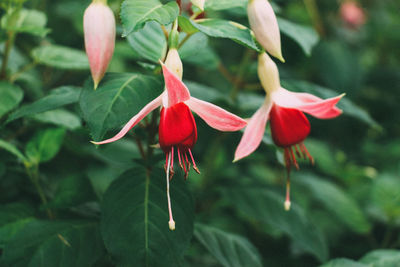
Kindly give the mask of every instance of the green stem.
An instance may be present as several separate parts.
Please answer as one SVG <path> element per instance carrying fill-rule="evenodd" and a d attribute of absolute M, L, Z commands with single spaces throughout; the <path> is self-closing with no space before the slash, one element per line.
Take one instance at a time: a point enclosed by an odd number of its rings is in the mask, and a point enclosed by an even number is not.
<path fill-rule="evenodd" d="M 239 67 L 237 75 L 234 82 L 232 90 L 230 95 L 231 99 L 235 101 L 242 85 L 243 85 L 243 77 L 250 60 L 253 55 L 253 50 L 247 49 L 244 54 Z"/>
<path fill-rule="evenodd" d="M 193 34 L 187 34 L 181 42 L 179 43 L 178 48 L 178 49 L 182 47 L 189 39 L 192 35 Z"/>
<path fill-rule="evenodd" d="M 5 49 L 3 54 L 1 70 L 0 71 L 0 80 L 5 80 L 7 77 L 7 67 L 11 49 L 15 40 L 15 33 L 11 32 L 7 32 L 8 38 L 5 44 Z"/>
<path fill-rule="evenodd" d="M 319 11 L 316 3 L 315 0 L 304 0 L 304 3 L 307 11 L 311 17 L 314 27 L 319 34 L 321 36 L 325 36 L 325 31 Z"/>
<path fill-rule="evenodd" d="M 20 75 L 36 66 L 37 63 L 36 62 L 32 62 L 28 64 L 23 67 L 22 69 L 15 73 L 11 75 L 9 79 L 12 84 Z"/>

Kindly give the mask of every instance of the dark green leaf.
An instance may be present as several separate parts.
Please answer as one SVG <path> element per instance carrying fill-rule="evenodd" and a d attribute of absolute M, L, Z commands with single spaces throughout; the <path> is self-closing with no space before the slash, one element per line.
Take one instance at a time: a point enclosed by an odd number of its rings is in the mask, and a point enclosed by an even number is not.
<path fill-rule="evenodd" d="M 5 114 L 11 110 L 18 106 L 22 99 L 24 94 L 22 90 L 22 89 L 15 85 L 10 84 L 6 82 L 0 82 L 0 118 Z"/>
<path fill-rule="evenodd" d="M 91 79 L 86 83 L 80 99 L 80 104 L 84 117 L 87 122 L 94 140 L 100 140 L 107 131 L 119 129 L 123 125 L 128 122 L 130 118 L 136 114 L 149 102 L 161 94 L 162 86 L 161 82 L 157 79 L 153 77 L 137 73 L 111 73 L 104 77 L 97 90 L 93 90 L 93 85 Z"/>
<path fill-rule="evenodd" d="M 320 266 L 321 267 L 369 267 L 369 265 L 362 264 L 352 260 L 343 258 L 338 258 L 340 259 L 335 259 L 328 262 Z"/>
<path fill-rule="evenodd" d="M 279 27 L 281 32 L 289 37 L 299 44 L 302 49 L 307 56 L 310 56 L 313 48 L 318 42 L 319 38 L 318 34 L 312 27 L 300 25 L 278 17 L 278 21 Z"/>
<path fill-rule="evenodd" d="M 39 113 L 58 108 L 65 105 L 77 102 L 78 101 L 81 89 L 80 87 L 67 86 L 63 86 L 52 90 L 50 94 L 42 98 L 31 104 L 25 105 L 18 109 L 9 116 L 7 122 L 9 122 L 22 117 L 29 116 Z"/>
<path fill-rule="evenodd" d="M 345 224 L 355 232 L 360 233 L 365 233 L 370 232 L 371 226 L 364 214 L 356 202 L 340 188 L 322 177 L 317 177 L 311 174 L 296 174 L 293 180 L 294 180 L 298 183 L 305 185 L 310 191 L 312 196 L 315 198 L 330 211 L 334 214 Z"/>
<path fill-rule="evenodd" d="M 360 260 L 361 263 L 365 263 L 369 267 L 397 267 L 400 261 L 400 252 L 399 250 L 381 249 L 379 250 L 375 250 L 368 253 L 363 257 Z"/>
<path fill-rule="evenodd" d="M 305 214 L 301 207 L 293 203 L 290 211 L 285 211 L 284 206 L 284 200 L 283 196 L 263 188 L 250 188 L 242 187 L 223 190 L 237 210 L 242 213 L 247 218 L 258 220 L 278 229 L 289 235 L 295 242 L 301 246 L 304 251 L 311 253 L 317 257 L 321 261 L 325 261 L 328 255 L 327 245 L 324 237 L 321 233 Z"/>
<path fill-rule="evenodd" d="M 145 59 L 149 60 L 158 64 L 159 60 L 164 58 L 167 50 L 167 43 L 165 37 L 161 28 L 159 24 L 155 22 L 149 22 L 141 29 L 128 35 L 127 39 L 130 45 L 134 51 L 136 57 L 140 59 Z"/>
<path fill-rule="evenodd" d="M 41 122 L 55 125 L 67 128 L 67 129 L 74 130 L 80 127 L 81 125 L 81 121 L 79 117 L 73 113 L 67 110 L 63 109 L 55 109 L 31 116 L 34 119 Z"/>
<path fill-rule="evenodd" d="M 46 28 L 45 28 L 47 21 L 46 15 L 42 12 L 35 10 L 22 9 L 22 10 L 10 13 L 2 18 L 1 22 L 1 26 L 8 31 L 26 33 L 43 37 L 51 30 Z"/>
<path fill-rule="evenodd" d="M 67 47 L 56 45 L 47 45 L 38 47 L 32 50 L 32 56 L 37 63 L 57 68 L 64 69 L 81 70 L 85 70 L 89 69 L 89 65 L 87 56 L 83 51 Z"/>
<path fill-rule="evenodd" d="M 237 267 L 248 266 L 261 267 L 262 264 L 260 256 L 257 250 L 246 238 L 219 230 L 219 229 L 200 224 L 195 224 L 195 236 L 197 240 L 201 242 L 206 249 L 225 267 Z"/>
<path fill-rule="evenodd" d="M 103 215 L 101 225 L 103 238 L 107 249 L 114 258 L 118 266 L 154 266 L 161 267 L 180 266 L 183 254 L 188 247 L 193 231 L 194 210 L 191 196 L 181 175 L 175 175 L 171 182 L 170 189 L 172 201 L 172 208 L 176 225 L 176 231 L 170 231 L 168 227 L 168 213 L 166 191 L 165 172 L 155 168 L 150 173 L 143 168 L 138 168 L 123 175 L 113 182 L 105 194 L 102 205 Z"/>
<path fill-rule="evenodd" d="M 24 225 L 9 241 L 6 245 L 3 252 L 2 259 L 3 264 L 8 264 L 5 266 L 23 267 L 27 266 L 50 267 L 85 267 L 92 266 L 103 253 L 104 250 L 99 230 L 98 224 L 94 222 L 84 222 L 48 221 L 32 220 Z"/>
<path fill-rule="evenodd" d="M 175 1 L 171 1 L 164 5 L 158 0 L 126 0 L 122 3 L 121 10 L 121 18 L 125 31 L 125 35 L 127 35 L 134 31 L 141 29 L 147 21 L 156 21 L 161 24 L 166 25 L 171 23 L 175 20 L 179 13 L 179 7 Z"/>
<path fill-rule="evenodd" d="M 386 175 L 382 175 L 377 178 L 374 182 L 372 186 L 371 198 L 372 200 L 372 206 L 376 207 L 378 211 L 382 216 L 386 222 L 392 222 L 399 219 L 400 213 L 400 193 L 398 189 L 400 186 L 400 182 L 398 176 Z"/>
<path fill-rule="evenodd" d="M 50 161 L 58 152 L 63 142 L 65 134 L 65 129 L 61 128 L 54 128 L 52 129 L 42 130 L 35 135 L 28 143 L 26 147 L 26 154 L 28 159 L 31 163 L 38 164 L 44 162 Z"/>
<path fill-rule="evenodd" d="M 261 51 L 257 46 L 248 28 L 235 22 L 225 20 L 217 19 L 205 19 L 197 22 L 191 21 L 188 22 L 189 19 L 181 16 L 179 18 L 179 25 L 184 27 L 184 29 L 190 29 L 189 32 L 194 33 L 193 27 L 200 31 L 207 35 L 212 37 L 223 38 L 227 38 L 231 39 L 240 44 L 259 52 Z M 188 23 L 194 26 L 189 28 Z"/>

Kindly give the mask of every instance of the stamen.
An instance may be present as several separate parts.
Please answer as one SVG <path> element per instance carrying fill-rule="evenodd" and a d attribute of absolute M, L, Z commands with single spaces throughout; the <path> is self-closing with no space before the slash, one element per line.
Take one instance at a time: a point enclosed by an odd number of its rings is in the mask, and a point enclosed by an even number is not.
<path fill-rule="evenodd" d="M 194 158 L 192 154 L 191 149 L 188 149 L 190 156 L 193 164 L 193 168 L 199 175 L 200 173 L 200 172 L 196 165 L 195 160 L 194 162 Z"/>
<path fill-rule="evenodd" d="M 310 161 L 313 166 L 315 162 L 314 159 L 310 154 L 304 144 L 305 143 L 301 143 L 299 144 L 303 152 L 308 158 Z"/>
<path fill-rule="evenodd" d="M 168 153 L 167 171 L 166 177 L 167 187 L 167 198 L 168 202 L 169 218 L 169 229 L 171 230 L 175 230 L 175 222 L 173 219 L 171 204 L 169 188 L 170 188 L 169 185 L 170 178 L 169 177 L 170 166 L 172 153 Z"/>
<path fill-rule="evenodd" d="M 178 149 L 178 153 L 177 151 L 179 161 L 179 165 L 182 170 L 183 168 L 183 166 L 181 160 L 181 153 L 179 149 L 179 147 L 176 149 Z"/>
<path fill-rule="evenodd" d="M 170 175 L 169 179 L 172 180 L 173 177 L 175 172 L 174 171 L 173 167 L 174 163 L 174 147 L 171 147 L 171 153 L 170 151 L 171 156 L 170 171 Z"/>
<path fill-rule="evenodd" d="M 185 161 L 187 165 L 187 173 L 185 173 L 185 179 L 189 178 L 188 177 L 188 176 L 190 169 L 190 163 L 187 156 L 187 152 L 186 150 L 184 154 L 185 158 Z"/>
<path fill-rule="evenodd" d="M 300 152 L 297 146 L 298 145 L 294 145 L 296 153 L 296 154 L 300 159 L 302 157 Z"/>
<path fill-rule="evenodd" d="M 284 148 L 284 156 L 285 166 L 288 174 L 290 173 L 291 163 L 291 157 L 289 151 L 289 149 L 288 148 Z"/>
<path fill-rule="evenodd" d="M 291 146 L 290 149 L 290 150 L 292 161 L 297 170 L 299 170 L 299 166 L 298 164 L 292 148 Z"/>
<path fill-rule="evenodd" d="M 188 176 L 188 174 L 185 161 L 184 158 L 183 152 L 181 152 L 182 154 L 182 161 L 184 173 L 184 179 L 186 180 Z"/>

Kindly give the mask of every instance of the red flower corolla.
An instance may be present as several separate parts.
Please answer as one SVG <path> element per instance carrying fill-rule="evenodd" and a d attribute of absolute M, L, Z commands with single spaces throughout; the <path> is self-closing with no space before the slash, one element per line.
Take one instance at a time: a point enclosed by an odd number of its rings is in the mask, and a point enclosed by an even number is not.
<path fill-rule="evenodd" d="M 249 121 L 242 138 L 235 152 L 235 161 L 245 157 L 255 151 L 261 142 L 263 137 L 267 121 L 270 120 L 270 126 L 272 138 L 275 144 L 284 149 L 284 158 L 288 176 L 287 181 L 287 188 L 285 206 L 287 210 L 290 208 L 290 179 L 289 174 L 292 164 L 298 169 L 298 164 L 295 156 L 307 158 L 313 163 L 313 159 L 307 150 L 303 142 L 309 134 L 311 128 L 308 120 L 304 113 L 307 113 L 319 119 L 330 119 L 338 116 L 343 112 L 335 106 L 343 96 L 343 95 L 323 100 L 313 95 L 306 93 L 296 93 L 288 91 L 280 86 L 279 73 L 276 65 L 266 53 L 262 53 L 259 57 L 258 75 L 267 94 L 264 103 L 256 112 Z"/>
<path fill-rule="evenodd" d="M 175 223 L 172 215 L 169 191 L 169 181 L 173 174 L 174 158 L 174 151 L 178 156 L 179 163 L 185 174 L 185 178 L 187 178 L 191 161 L 195 170 L 199 172 L 194 160 L 193 155 L 191 150 L 197 141 L 197 130 L 195 120 L 191 111 L 193 111 L 211 127 L 221 131 L 236 131 L 245 127 L 246 121 L 235 115 L 217 106 L 199 99 L 192 97 L 188 89 L 178 76 L 163 64 L 161 62 L 165 82 L 166 90 L 159 96 L 149 103 L 125 125 L 121 131 L 112 138 L 99 142 L 92 142 L 95 144 L 104 144 L 116 141 L 123 137 L 126 133 L 141 121 L 145 116 L 158 107 L 162 107 L 160 116 L 159 131 L 159 142 L 160 146 L 166 155 L 167 191 L 169 213 L 170 217 L 169 226 L 171 230 L 175 230 Z"/>

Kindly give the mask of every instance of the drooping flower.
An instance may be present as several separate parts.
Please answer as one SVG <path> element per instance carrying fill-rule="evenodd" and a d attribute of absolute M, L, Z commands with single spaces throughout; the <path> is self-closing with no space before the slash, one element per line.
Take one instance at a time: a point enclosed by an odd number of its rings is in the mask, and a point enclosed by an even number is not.
<path fill-rule="evenodd" d="M 159 143 L 166 156 L 167 191 L 169 214 L 170 217 L 169 226 L 171 230 L 175 230 L 175 223 L 172 215 L 169 191 L 169 181 L 173 174 L 174 158 L 174 154 L 177 154 L 179 163 L 185 174 L 185 180 L 190 169 L 191 162 L 195 171 L 199 172 L 192 153 L 192 149 L 197 140 L 197 129 L 195 121 L 191 111 L 193 111 L 211 127 L 221 131 L 236 131 L 245 127 L 246 121 L 235 115 L 217 106 L 191 96 L 189 90 L 181 80 L 182 70 L 180 59 L 176 49 L 170 49 L 167 58 L 166 63 L 169 67 L 161 63 L 164 77 L 166 90 L 159 96 L 146 105 L 140 112 L 130 119 L 118 134 L 111 138 L 100 142 L 92 142 L 95 144 L 104 144 L 116 141 L 123 137 L 126 133 L 136 125 L 148 114 L 156 108 L 161 107 L 160 121 L 159 126 Z"/>
<path fill-rule="evenodd" d="M 248 5 L 247 11 L 251 30 L 253 31 L 255 36 L 257 40 L 266 51 L 270 54 L 278 59 L 283 62 L 285 61 L 282 55 L 281 46 L 281 42 L 280 33 L 276 17 L 271 5 L 268 0 L 249 0 Z"/>
<path fill-rule="evenodd" d="M 343 21 L 349 28 L 356 29 L 360 28 L 365 22 L 366 20 L 366 16 L 364 11 L 356 1 L 350 0 L 342 3 L 340 7 L 340 14 L 341 18 Z"/>
<path fill-rule="evenodd" d="M 266 53 L 259 54 L 258 73 L 262 86 L 266 92 L 266 97 L 264 103 L 256 112 L 249 121 L 242 138 L 236 150 L 234 161 L 244 158 L 256 150 L 262 140 L 267 122 L 269 119 L 272 138 L 276 145 L 284 149 L 284 159 L 287 172 L 286 195 L 285 208 L 287 211 L 290 207 L 290 170 L 292 165 L 299 169 L 296 157 L 308 158 L 313 164 L 314 160 L 307 150 L 303 142 L 309 134 L 311 128 L 308 120 L 304 113 L 306 113 L 320 119 L 328 119 L 338 117 L 342 112 L 336 105 L 345 94 L 324 100 L 311 94 L 291 92 L 281 87 L 279 77 L 279 73 L 276 65 Z"/>
<path fill-rule="evenodd" d="M 83 19 L 84 34 L 86 53 L 88 58 L 95 90 L 103 77 L 111 60 L 114 51 L 116 32 L 116 25 L 114 15 L 111 9 L 107 5 L 105 0 L 94 0 L 85 11 Z"/>

